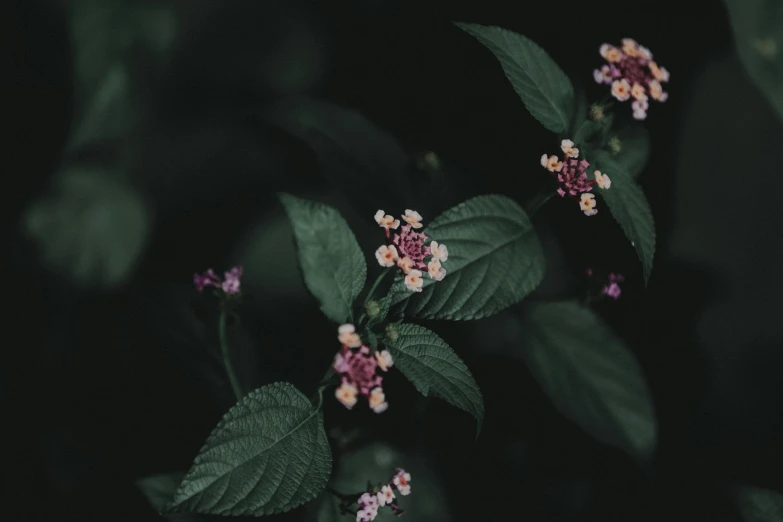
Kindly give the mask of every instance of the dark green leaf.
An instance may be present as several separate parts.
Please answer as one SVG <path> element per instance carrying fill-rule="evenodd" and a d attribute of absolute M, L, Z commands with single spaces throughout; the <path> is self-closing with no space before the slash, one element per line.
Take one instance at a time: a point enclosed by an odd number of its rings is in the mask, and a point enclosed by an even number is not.
<path fill-rule="evenodd" d="M 298 246 L 299 258 L 307 287 L 319 301 L 323 312 L 332 321 L 344 324 L 352 315 L 352 304 L 364 287 L 366 278 L 366 264 L 361 250 L 353 234 L 345 221 L 336 210 L 326 205 L 301 199 L 287 194 L 281 194 L 280 198 L 285 208 L 292 225 Z"/>
<path fill-rule="evenodd" d="M 621 146 L 621 150 L 614 158 L 619 165 L 623 166 L 634 179 L 638 177 L 644 169 L 648 161 L 650 153 L 650 142 L 648 130 L 641 126 L 633 126 L 626 131 L 619 134 Z"/>
<path fill-rule="evenodd" d="M 456 25 L 477 39 L 491 51 L 500 62 L 507 77 L 529 111 L 543 126 L 555 133 L 562 133 L 569 127 L 574 107 L 574 92 L 571 82 L 560 68 L 542 48 L 524 36 L 498 27 L 473 24 L 457 23 Z"/>
<path fill-rule="evenodd" d="M 95 168 L 64 171 L 56 176 L 54 190 L 47 196 L 33 203 L 25 214 L 24 223 L 27 233 L 36 240 L 43 265 L 54 272 L 67 276 L 83 284 L 108 287 L 119 285 L 128 279 L 147 243 L 150 224 L 149 209 L 139 195 L 114 172 Z"/>
<path fill-rule="evenodd" d="M 487 195 L 473 198 L 443 213 L 424 229 L 428 236 L 449 248 L 449 259 L 442 265 L 448 273 L 442 281 L 436 282 L 425 276 L 424 290 L 420 293 L 410 292 L 399 278 L 393 285 L 391 291 L 393 303 L 404 305 L 404 313 L 411 317 L 460 320 L 481 318 L 492 315 L 520 301 L 540 284 L 544 271 L 544 259 L 542 249 L 528 216 L 521 207 L 507 197 L 496 195 Z"/>
<path fill-rule="evenodd" d="M 755 487 L 742 485 L 733 487 L 734 499 L 742 515 L 743 519 L 747 522 L 783 522 L 783 496 L 779 493 L 769 490 Z"/>
<path fill-rule="evenodd" d="M 253 391 L 233 407 L 223 418 L 205 442 L 168 509 L 174 512 L 193 512 L 209 514 L 259 516 L 289 511 L 315 498 L 325 486 L 331 473 L 331 453 L 319 409 L 314 408 L 305 396 L 289 383 L 275 383 Z"/>
<path fill-rule="evenodd" d="M 633 179 L 626 169 L 616 161 L 606 151 L 599 151 L 592 159 L 595 167 L 603 173 L 609 175 L 611 180 L 611 189 L 598 191 L 615 219 L 621 226 L 627 237 L 635 248 L 643 266 L 645 281 L 649 280 L 653 265 L 656 238 L 655 225 L 651 209 L 641 188 Z"/>
<path fill-rule="evenodd" d="M 316 153 L 322 173 L 337 188 L 358 205 L 357 211 L 364 214 L 374 214 L 378 208 L 406 208 L 410 203 L 412 195 L 411 180 L 411 162 L 409 156 L 394 137 L 354 110 L 305 97 L 289 97 L 276 101 L 264 110 L 264 118 L 307 143 Z"/>
<path fill-rule="evenodd" d="M 483 398 L 477 384 L 465 364 L 456 354 L 451 347 L 436 334 L 425 328 L 414 324 L 400 324 L 397 328 L 399 335 L 396 341 L 385 341 L 390 350 L 396 367 L 405 375 L 424 396 L 432 395 L 443 399 L 455 406 L 471 414 L 477 420 L 477 436 L 481 429 L 484 412 Z"/>
<path fill-rule="evenodd" d="M 645 465 L 649 463 L 656 446 L 656 421 L 651 397 L 640 367 L 634 356 L 603 322 L 589 309 L 575 302 L 555 302 L 530 305 L 527 311 L 523 339 L 523 354 L 528 367 L 542 388 L 560 412 L 601 442 L 621 448 Z"/>
<path fill-rule="evenodd" d="M 185 475 L 184 473 L 171 473 L 145 477 L 136 481 L 136 485 L 147 499 L 154 510 L 160 512 L 171 502 L 178 487 Z M 173 522 L 198 522 L 202 520 L 202 516 L 186 513 L 169 514 L 166 518 Z"/>
<path fill-rule="evenodd" d="M 738 54 L 750 78 L 761 91 L 777 113 L 779 118 L 783 119 L 783 4 L 775 0 L 724 0 L 727 6 Z"/>

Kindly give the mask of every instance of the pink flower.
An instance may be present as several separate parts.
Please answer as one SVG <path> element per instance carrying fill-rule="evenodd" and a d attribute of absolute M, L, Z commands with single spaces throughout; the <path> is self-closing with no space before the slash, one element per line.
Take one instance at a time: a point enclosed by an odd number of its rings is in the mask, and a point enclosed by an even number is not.
<path fill-rule="evenodd" d="M 239 293 L 240 289 L 240 283 L 239 279 L 242 274 L 242 267 L 234 267 L 229 271 L 224 273 L 224 282 L 222 283 L 222 287 L 223 291 L 227 294 L 235 294 Z"/>
<path fill-rule="evenodd" d="M 404 282 L 408 290 L 416 292 L 423 292 L 423 285 L 422 272 L 418 270 L 411 270 L 405 277 Z"/>
<path fill-rule="evenodd" d="M 430 244 L 430 252 L 432 256 L 442 262 L 446 262 L 448 259 L 448 250 L 445 244 L 440 244 L 436 241 L 432 241 Z"/>
<path fill-rule="evenodd" d="M 409 225 L 416 229 L 420 228 L 423 226 L 421 222 L 423 218 L 419 213 L 413 210 L 406 209 L 405 213 L 402 217 Z"/>
<path fill-rule="evenodd" d="M 619 80 L 615 80 L 612 84 L 612 95 L 620 101 L 627 101 L 630 97 L 630 90 L 631 88 L 629 82 L 624 78 Z"/>
<path fill-rule="evenodd" d="M 558 157 L 554 155 L 548 157 L 545 153 L 542 157 L 540 161 L 541 165 L 551 172 L 558 172 L 562 169 L 563 163 L 559 161 Z"/>
<path fill-rule="evenodd" d="M 395 234 L 391 242 L 395 245 L 401 260 L 408 257 L 412 263 L 412 268 L 423 269 L 427 267 L 424 262 L 424 258 L 431 255 L 430 248 L 425 246 L 424 243 L 428 238 L 425 233 L 419 233 L 412 230 L 412 225 L 406 225 L 401 227 L 400 232 Z M 405 268 L 398 263 L 405 273 Z"/>
<path fill-rule="evenodd" d="M 569 139 L 565 139 L 561 141 L 561 148 L 565 155 L 571 158 L 575 158 L 579 156 L 579 149 L 574 147 L 574 142 Z"/>
<path fill-rule="evenodd" d="M 397 473 L 393 478 L 393 482 L 400 494 L 404 496 L 410 494 L 410 484 L 411 476 L 404 469 L 398 468 Z"/>
<path fill-rule="evenodd" d="M 590 216 L 597 214 L 597 209 L 595 209 L 596 203 L 595 196 L 592 194 L 582 194 L 580 202 L 580 208 L 584 213 L 585 215 Z"/>
<path fill-rule="evenodd" d="M 198 292 L 202 292 L 204 288 L 208 286 L 212 286 L 220 288 L 221 284 L 220 278 L 216 274 L 213 269 L 210 268 L 201 274 L 195 273 L 193 277 L 194 284 Z"/>
<path fill-rule="evenodd" d="M 604 286 L 603 291 L 604 294 L 616 300 L 621 296 L 621 289 L 619 283 L 623 282 L 625 278 L 621 275 L 612 273 L 609 276 L 609 280 L 608 284 Z"/>
<path fill-rule="evenodd" d="M 388 404 L 385 399 L 385 395 L 381 387 L 377 387 L 371 391 L 368 399 L 370 408 L 376 413 L 382 413 L 388 408 Z"/>
<path fill-rule="evenodd" d="M 335 395 L 338 400 L 349 410 L 353 408 L 357 401 L 357 395 L 358 391 L 356 387 L 351 384 L 347 382 L 343 382 L 336 390 Z"/>
<path fill-rule="evenodd" d="M 596 183 L 600 189 L 609 189 L 611 185 L 611 181 L 608 175 L 601 173 L 598 169 L 594 173 Z"/>
<path fill-rule="evenodd" d="M 623 54 L 620 50 L 613 46 L 608 44 L 602 44 L 599 50 L 602 57 L 608 61 L 606 62 L 613 63 L 620 62 L 623 56 Z"/>
<path fill-rule="evenodd" d="M 440 281 L 445 277 L 446 273 L 445 269 L 441 267 L 441 262 L 437 259 L 432 259 L 428 265 L 428 273 L 433 280 Z"/>
<path fill-rule="evenodd" d="M 394 266 L 399 257 L 396 247 L 393 245 L 383 245 L 378 248 L 375 254 L 378 261 L 381 266 L 386 267 L 390 267 Z"/>
<path fill-rule="evenodd" d="M 397 229 L 400 224 L 400 221 L 395 219 L 390 215 L 385 215 L 383 210 L 378 210 L 374 216 L 377 223 L 384 229 L 388 238 L 389 233 L 389 229 Z"/>
<path fill-rule="evenodd" d="M 592 186 L 595 182 L 587 179 L 586 169 L 590 164 L 585 160 L 578 161 L 575 159 L 571 159 L 565 165 L 563 169 L 557 176 L 557 180 L 560 184 L 561 189 L 571 197 L 575 197 L 579 193 L 592 191 Z"/>
<path fill-rule="evenodd" d="M 381 507 L 391 503 L 395 498 L 394 490 L 388 485 L 384 485 L 381 489 L 377 494 L 378 501 Z"/>
<path fill-rule="evenodd" d="M 597 69 L 593 72 L 596 83 L 609 85 L 615 77 L 615 72 L 617 70 L 613 66 L 605 65 L 599 70 Z"/>
<path fill-rule="evenodd" d="M 383 350 L 375 353 L 376 361 L 377 359 L 378 366 L 381 370 L 385 372 L 389 368 L 393 366 L 393 362 L 392 357 L 387 350 Z"/>
<path fill-rule="evenodd" d="M 412 270 L 414 266 L 414 262 L 409 257 L 405 256 L 397 261 L 397 266 L 402 270 L 404 274 L 408 274 Z"/>
<path fill-rule="evenodd" d="M 332 367 L 335 372 L 341 376 L 343 384 L 336 390 L 336 397 L 350 409 L 356 402 L 356 395 L 361 394 L 367 398 L 371 409 L 377 413 L 381 413 L 388 407 L 382 387 L 383 377 L 379 372 L 379 367 L 383 372 L 392 366 L 391 356 L 386 350 L 373 355 L 368 347 L 364 346 L 357 350 L 353 350 L 345 346 L 335 357 Z"/>

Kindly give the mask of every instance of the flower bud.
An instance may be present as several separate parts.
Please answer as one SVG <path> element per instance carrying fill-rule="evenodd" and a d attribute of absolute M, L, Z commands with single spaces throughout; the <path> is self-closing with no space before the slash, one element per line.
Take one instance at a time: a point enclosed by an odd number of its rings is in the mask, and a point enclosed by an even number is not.
<path fill-rule="evenodd" d="M 386 328 L 386 337 L 389 341 L 394 342 L 399 338 L 399 332 L 395 325 L 391 324 L 389 324 Z"/>
<path fill-rule="evenodd" d="M 589 115 L 592 120 L 597 122 L 603 120 L 605 116 L 602 106 L 596 104 L 592 104 L 590 108 Z"/>
<path fill-rule="evenodd" d="M 366 313 L 368 317 L 373 318 L 377 317 L 380 313 L 380 304 L 377 300 L 372 300 L 365 304 Z"/>
<path fill-rule="evenodd" d="M 608 142 L 607 145 L 612 155 L 615 156 L 620 153 L 621 149 L 621 142 L 617 136 L 613 136 Z"/>

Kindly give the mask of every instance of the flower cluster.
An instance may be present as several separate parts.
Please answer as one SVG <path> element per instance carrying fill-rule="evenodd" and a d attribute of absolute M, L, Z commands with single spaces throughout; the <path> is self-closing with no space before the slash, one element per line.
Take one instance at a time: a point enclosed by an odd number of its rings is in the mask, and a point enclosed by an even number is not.
<path fill-rule="evenodd" d="M 240 293 L 240 278 L 242 275 L 242 266 L 232 268 L 230 271 L 225 272 L 224 279 L 221 280 L 219 276 L 211 268 L 200 274 L 195 273 L 193 278 L 194 284 L 198 292 L 202 292 L 205 287 L 211 286 L 222 290 L 225 294 L 234 295 Z"/>
<path fill-rule="evenodd" d="M 608 274 L 608 278 L 604 279 L 599 276 L 594 276 L 592 268 L 587 268 L 586 273 L 589 277 L 598 281 L 600 286 L 600 292 L 599 297 L 604 295 L 616 300 L 620 298 L 622 291 L 620 283 L 624 282 L 624 277 L 620 274 L 612 273 Z"/>
<path fill-rule="evenodd" d="M 426 247 L 424 243 L 429 237 L 422 232 L 415 232 L 422 227 L 422 217 L 418 212 L 408 209 L 402 217 L 407 224 L 400 227 L 400 220 L 396 219 L 380 210 L 375 214 L 375 219 L 379 226 L 385 229 L 386 236 L 390 239 L 390 244 L 379 247 L 376 251 L 376 258 L 381 266 L 386 267 L 398 266 L 405 275 L 404 283 L 410 291 L 419 292 L 423 290 L 423 271 L 426 271 L 433 280 L 440 281 L 445 277 L 446 271 L 441 264 L 448 260 L 448 250 L 446 246 L 433 241 Z M 391 235 L 390 230 L 396 230 L 400 231 Z M 424 261 L 431 256 L 429 262 Z"/>
<path fill-rule="evenodd" d="M 403 515 L 403 510 L 393 501 L 396 497 L 395 491 L 403 496 L 410 494 L 410 474 L 403 469 L 397 468 L 396 473 L 391 480 L 379 488 L 375 488 L 371 491 L 362 494 L 357 501 L 360 508 L 356 514 L 356 522 L 368 522 L 374 520 L 378 514 L 379 507 L 387 506 L 392 509 L 396 516 Z"/>
<path fill-rule="evenodd" d="M 541 165 L 551 172 L 559 184 L 557 191 L 561 198 L 566 196 L 579 202 L 580 208 L 588 217 L 597 214 L 595 195 L 589 193 L 595 184 L 602 189 L 608 189 L 611 185 L 611 181 L 608 175 L 603 174 L 596 169 L 593 180 L 588 179 L 586 170 L 591 164 L 584 159 L 579 160 L 579 149 L 574 147 L 573 141 L 564 138 L 561 143 L 561 148 L 565 156 L 562 161 L 555 155 L 548 156 L 544 153 L 540 160 Z"/>
<path fill-rule="evenodd" d="M 338 338 L 342 345 L 342 350 L 335 355 L 332 367 L 336 374 L 341 375 L 342 381 L 335 393 L 337 399 L 350 410 L 357 402 L 359 393 L 367 398 L 371 409 L 376 413 L 383 413 L 388 407 L 382 387 L 383 375 L 377 371 L 386 372 L 393 364 L 392 356 L 385 350 L 376 352 L 372 355 L 370 348 L 362 344 L 361 338 L 355 331 L 355 327 L 351 324 L 346 324 L 339 327 L 338 332 Z"/>
<path fill-rule="evenodd" d="M 621 49 L 608 44 L 603 44 L 600 48 L 600 54 L 609 63 L 594 71 L 594 77 L 597 83 L 611 85 L 611 93 L 618 101 L 626 101 L 633 97 L 632 105 L 634 118 L 638 120 L 645 120 L 649 106 L 649 98 L 661 102 L 665 102 L 669 94 L 663 91 L 662 83 L 668 83 L 670 74 L 664 67 L 658 66 L 649 50 L 630 38 L 624 38 Z"/>

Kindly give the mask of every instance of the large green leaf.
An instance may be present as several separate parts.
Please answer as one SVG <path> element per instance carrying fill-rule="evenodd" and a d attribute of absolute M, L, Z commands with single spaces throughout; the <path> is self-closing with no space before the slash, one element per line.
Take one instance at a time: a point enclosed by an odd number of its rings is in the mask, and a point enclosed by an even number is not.
<path fill-rule="evenodd" d="M 446 277 L 438 283 L 426 277 L 423 290 L 419 293 L 410 292 L 399 278 L 392 287 L 393 304 L 398 304 L 406 315 L 413 317 L 460 320 L 481 318 L 492 315 L 520 301 L 540 283 L 544 272 L 544 259 L 542 249 L 528 216 L 521 207 L 507 197 L 496 195 L 487 195 L 473 198 L 441 214 L 423 230 L 434 240 L 446 245 L 449 250 L 449 258 L 443 265 L 447 272 Z"/>
<path fill-rule="evenodd" d="M 305 396 L 289 383 L 275 383 L 255 390 L 234 406 L 223 418 L 207 439 L 168 508 L 172 512 L 193 512 L 210 514 L 260 516 L 289 511 L 315 498 L 325 486 L 331 473 L 331 454 L 320 409 L 314 408 Z"/>
<path fill-rule="evenodd" d="M 160 512 L 171 502 L 178 487 L 185 475 L 184 473 L 167 473 L 165 474 L 153 475 L 141 478 L 136 481 L 136 485 L 149 502 L 153 509 Z M 172 522 L 199 522 L 203 520 L 203 516 L 189 513 L 175 513 L 165 517 Z"/>
<path fill-rule="evenodd" d="M 621 151 L 614 157 L 617 163 L 626 168 L 631 177 L 635 179 L 639 176 L 644 169 L 648 161 L 650 154 L 650 143 L 649 134 L 645 127 L 635 125 L 625 131 L 620 133 L 619 137 L 621 145 Z"/>
<path fill-rule="evenodd" d="M 530 305 L 527 309 L 521 354 L 532 374 L 560 412 L 601 442 L 621 448 L 645 465 L 649 463 L 656 446 L 656 421 L 650 393 L 638 362 L 617 336 L 589 309 L 575 302 L 566 301 Z"/>
<path fill-rule="evenodd" d="M 778 0 L 725 0 L 734 34 L 735 43 L 740 58 L 750 78 L 762 92 L 777 113 L 779 118 L 783 119 L 783 4 Z"/>
<path fill-rule="evenodd" d="M 491 51 L 500 62 L 507 77 L 529 111 L 543 126 L 555 133 L 562 133 L 569 127 L 575 102 L 573 86 L 567 76 L 543 49 L 524 36 L 502 28 L 475 24 L 456 23 L 456 25 L 477 39 Z"/>
<path fill-rule="evenodd" d="M 655 225 L 651 209 L 641 188 L 633 179 L 625 167 L 620 164 L 605 151 L 600 151 L 592 158 L 595 167 L 603 173 L 609 175 L 611 180 L 611 186 L 608 190 L 597 190 L 609 208 L 612 215 L 622 228 L 626 236 L 635 248 L 643 266 L 645 281 L 649 280 L 653 265 L 656 238 Z"/>
<path fill-rule="evenodd" d="M 281 194 L 280 198 L 291 222 L 298 246 L 299 258 L 307 287 L 319 301 L 323 312 L 329 319 L 339 323 L 346 322 L 352 315 L 352 304 L 364 287 L 367 269 L 363 254 L 353 234 L 345 221 L 335 209 L 323 204 L 305 200 L 286 194 Z"/>
<path fill-rule="evenodd" d="M 393 357 L 395 366 L 405 375 L 424 396 L 432 395 L 443 399 L 455 406 L 471 414 L 477 420 L 477 436 L 481 429 L 484 412 L 483 398 L 478 386 L 467 367 L 448 344 L 436 334 L 421 326 L 412 324 L 400 324 L 397 328 L 399 335 L 395 341 L 385 340 Z"/>
<path fill-rule="evenodd" d="M 266 121 L 278 126 L 308 144 L 316 152 L 321 172 L 329 181 L 355 203 L 358 213 L 369 215 L 380 209 L 405 208 L 412 204 L 411 163 L 409 156 L 396 139 L 355 110 L 302 96 L 293 96 L 277 100 L 265 107 L 263 115 Z"/>

